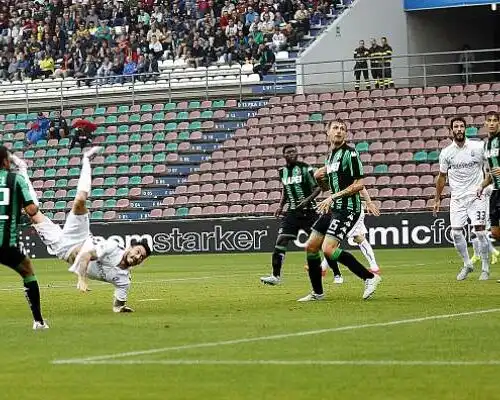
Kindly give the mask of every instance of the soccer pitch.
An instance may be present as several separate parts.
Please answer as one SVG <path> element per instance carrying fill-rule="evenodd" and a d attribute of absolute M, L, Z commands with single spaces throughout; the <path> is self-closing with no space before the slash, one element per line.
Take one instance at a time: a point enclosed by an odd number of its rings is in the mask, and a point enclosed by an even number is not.
<path fill-rule="evenodd" d="M 500 276 L 494 264 L 490 281 L 478 282 L 478 269 L 464 282 L 455 281 L 460 264 L 453 249 L 376 251 L 382 270 L 383 280 L 373 298 L 362 301 L 362 283 L 347 270 L 343 270 L 346 283 L 333 286 L 331 272 L 325 279 L 326 298 L 323 302 L 297 303 L 297 299 L 310 291 L 302 253 L 289 253 L 285 262 L 283 285 L 276 287 L 263 286 L 258 278 L 270 272 L 270 254 L 156 256 L 134 271 L 129 302 L 136 314 L 115 314 L 111 312 L 112 286 L 91 281 L 92 292 L 83 295 L 75 289 L 75 279 L 58 260 L 34 260 L 41 288 L 44 313 L 51 327 L 48 331 L 31 331 L 31 320 L 18 277 L 7 268 L 0 269 L 1 332 L 0 351 L 1 358 L 0 399 L 267 399 L 351 399 L 361 395 L 373 399 L 500 399 L 498 376 L 500 372 L 500 285 L 494 281 Z"/>

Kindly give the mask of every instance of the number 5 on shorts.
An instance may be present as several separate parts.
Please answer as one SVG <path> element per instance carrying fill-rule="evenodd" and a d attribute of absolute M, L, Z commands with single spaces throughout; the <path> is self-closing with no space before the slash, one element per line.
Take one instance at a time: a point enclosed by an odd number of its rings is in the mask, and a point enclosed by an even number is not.
<path fill-rule="evenodd" d="M 9 205 L 10 193 L 10 189 L 7 187 L 3 187 L 5 188 L 0 188 L 0 206 L 7 206 Z M 0 220 L 8 220 L 10 216 L 6 215 L 0 215 Z"/>

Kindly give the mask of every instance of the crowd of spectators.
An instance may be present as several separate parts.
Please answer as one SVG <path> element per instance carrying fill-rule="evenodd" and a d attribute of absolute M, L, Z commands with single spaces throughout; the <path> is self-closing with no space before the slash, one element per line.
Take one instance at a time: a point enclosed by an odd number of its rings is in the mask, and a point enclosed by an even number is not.
<path fill-rule="evenodd" d="M 244 0 L 20 0 L 3 0 L 0 5 L 0 80 L 22 80 L 27 78 L 64 77 L 88 78 L 99 83 L 119 83 L 132 79 L 133 74 L 143 74 L 139 79 L 149 79 L 159 72 L 159 60 L 164 59 L 184 59 L 186 64 L 193 67 L 209 65 L 216 62 L 235 63 L 253 63 L 257 73 L 265 73 L 272 58 L 270 53 L 296 46 L 304 36 L 308 34 L 311 25 L 322 25 L 340 0 Z"/>
<path fill-rule="evenodd" d="M 31 128 L 26 132 L 26 140 L 29 145 L 35 145 L 39 140 L 58 139 L 69 137 L 70 129 L 65 118 L 61 116 L 61 112 L 57 111 L 52 118 L 48 118 L 44 113 L 40 112 L 37 116 L 36 120 L 31 124 Z"/>

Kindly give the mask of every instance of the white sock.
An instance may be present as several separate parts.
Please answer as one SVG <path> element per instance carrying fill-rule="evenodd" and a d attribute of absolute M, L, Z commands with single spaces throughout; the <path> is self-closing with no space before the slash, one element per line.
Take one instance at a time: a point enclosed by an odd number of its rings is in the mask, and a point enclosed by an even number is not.
<path fill-rule="evenodd" d="M 91 167 L 90 162 L 88 158 L 84 156 L 82 159 L 82 166 L 80 175 L 77 187 L 77 192 L 82 191 L 88 193 L 86 194 L 90 193 L 91 187 Z"/>
<path fill-rule="evenodd" d="M 471 262 L 469 257 L 466 240 L 462 230 L 460 230 L 452 229 L 452 236 L 454 244 L 455 247 L 462 258 L 464 262 L 464 266 L 470 267 L 471 266 Z"/>
<path fill-rule="evenodd" d="M 20 168 L 19 173 L 25 180 L 27 184 L 29 192 L 35 205 L 38 206 L 39 206 L 39 201 L 37 197 L 36 191 L 35 191 L 31 181 L 28 175 L 27 170 L 21 169 Z"/>
<path fill-rule="evenodd" d="M 367 260 L 369 262 L 370 268 L 375 269 L 379 268 L 378 267 L 374 253 L 373 248 L 365 237 L 365 240 L 359 244 L 360 249 L 364 256 Z"/>
<path fill-rule="evenodd" d="M 471 239 L 471 240 L 474 253 L 473 255 L 478 257 L 480 256 L 479 243 L 478 238 L 477 236 Z M 475 234 L 477 235 L 477 233 Z"/>
<path fill-rule="evenodd" d="M 480 231 L 476 233 L 478 241 L 479 253 L 481 257 L 482 263 L 482 271 L 485 272 L 489 272 L 489 244 L 488 246 L 489 239 L 486 233 L 486 231 Z"/>

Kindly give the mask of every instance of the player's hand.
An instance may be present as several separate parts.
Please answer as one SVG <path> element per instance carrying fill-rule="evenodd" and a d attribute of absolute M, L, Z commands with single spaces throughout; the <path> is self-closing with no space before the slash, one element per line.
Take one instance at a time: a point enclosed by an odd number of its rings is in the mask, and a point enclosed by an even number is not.
<path fill-rule="evenodd" d="M 333 203 L 333 199 L 331 196 L 329 197 L 318 204 L 316 208 L 319 213 L 322 214 L 327 214 L 330 210 L 331 204 Z"/>
<path fill-rule="evenodd" d="M 495 167 L 490 170 L 492 171 L 490 171 L 493 176 L 500 177 L 500 167 Z"/>
<path fill-rule="evenodd" d="M 440 207 L 441 200 L 439 199 L 435 199 L 434 201 L 433 212 L 433 216 L 436 217 L 437 217 Z"/>
<path fill-rule="evenodd" d="M 483 194 L 483 190 L 484 190 L 482 186 L 479 186 L 476 191 L 476 196 L 479 198 L 481 198 Z"/>
<path fill-rule="evenodd" d="M 367 202 L 366 204 L 366 208 L 368 215 L 379 216 L 380 216 L 380 211 L 376 205 L 372 202 Z"/>
<path fill-rule="evenodd" d="M 280 217 L 282 214 L 283 210 L 281 207 L 277 209 L 274 214 L 274 217 Z"/>

